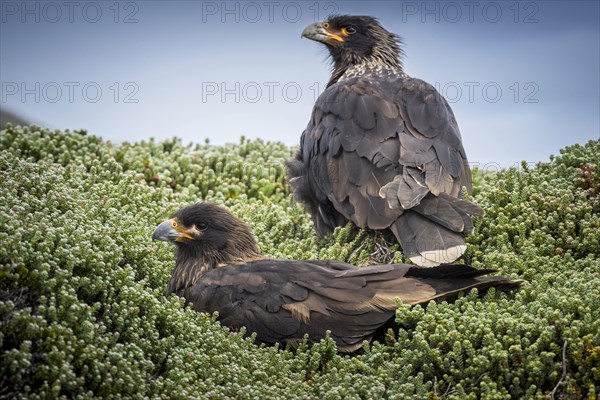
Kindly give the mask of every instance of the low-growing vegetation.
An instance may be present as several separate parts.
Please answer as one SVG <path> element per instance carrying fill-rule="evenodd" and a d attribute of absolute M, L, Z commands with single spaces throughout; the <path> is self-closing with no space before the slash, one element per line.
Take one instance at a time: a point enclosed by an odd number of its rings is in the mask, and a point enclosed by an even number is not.
<path fill-rule="evenodd" d="M 496 268 L 500 274 L 526 282 L 518 293 L 492 291 L 480 298 L 474 290 L 450 304 L 443 302 L 409 308 L 400 304 L 396 318 L 403 328 L 384 343 L 363 346 L 363 353 L 353 357 L 338 355 L 331 339 L 294 351 L 256 346 L 251 339 L 220 326 L 215 317 L 196 313 L 177 298 L 163 295 L 173 261 L 172 246 L 150 241 L 153 228 L 169 214 L 184 205 L 201 200 L 222 203 L 251 225 L 264 254 L 287 259 L 338 259 L 361 265 L 376 262 L 402 261 L 402 255 L 390 237 L 345 226 L 323 242 L 315 237 L 309 216 L 290 201 L 282 162 L 294 152 L 283 144 L 245 140 L 233 146 L 184 145 L 178 140 L 115 144 L 81 132 L 62 132 L 10 126 L 0 136 L 0 398 L 231 398 L 240 399 L 287 398 L 352 399 L 405 398 L 504 399 L 519 398 L 596 399 L 600 383 L 600 140 L 569 147 L 548 162 L 492 174 L 476 173 L 475 201 L 488 212 L 477 221 L 476 233 L 470 237 L 466 261 L 477 268 Z"/>

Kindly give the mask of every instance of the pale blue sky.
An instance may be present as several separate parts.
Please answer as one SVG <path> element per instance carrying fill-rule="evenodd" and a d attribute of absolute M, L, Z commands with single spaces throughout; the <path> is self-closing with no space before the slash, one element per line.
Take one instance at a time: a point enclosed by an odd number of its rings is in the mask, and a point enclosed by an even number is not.
<path fill-rule="evenodd" d="M 323 45 L 299 38 L 303 27 L 332 13 L 366 14 L 378 17 L 386 28 L 397 33 L 404 38 L 407 73 L 436 85 L 449 100 L 456 114 L 470 161 L 483 166 L 492 163 L 510 167 L 524 160 L 530 162 L 544 161 L 564 146 L 600 138 L 600 9 L 597 1 L 395 2 L 231 2 L 161 1 L 29 2 L 1 0 L 0 31 L 0 107 L 52 128 L 84 129 L 116 142 L 179 136 L 186 142 L 236 143 L 241 135 L 297 145 L 316 97 L 327 81 L 329 70 Z"/>

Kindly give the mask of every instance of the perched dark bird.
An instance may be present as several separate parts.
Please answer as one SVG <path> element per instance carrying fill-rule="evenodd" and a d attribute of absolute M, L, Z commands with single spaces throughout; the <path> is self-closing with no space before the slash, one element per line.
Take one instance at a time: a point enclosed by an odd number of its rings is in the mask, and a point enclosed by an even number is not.
<path fill-rule="evenodd" d="M 451 298 L 461 291 L 477 287 L 482 291 L 492 286 L 507 288 L 519 287 L 520 283 L 500 276 L 482 277 L 493 270 L 479 270 L 463 265 L 442 266 L 426 269 L 403 264 L 377 265 L 361 268 L 337 261 L 299 261 L 271 259 L 261 255 L 249 227 L 224 208 L 209 203 L 198 203 L 179 210 L 168 220 L 160 224 L 153 233 L 153 240 L 173 241 L 176 246 L 176 263 L 167 286 L 167 295 L 173 293 L 184 298 L 198 311 L 212 313 L 218 311 L 220 323 L 236 331 L 245 326 L 248 333 L 255 332 L 258 343 L 272 344 L 281 343 L 295 348 L 307 333 L 311 343 L 321 340 L 328 329 L 340 352 L 352 352 L 360 348 L 363 341 L 384 334 L 387 327 L 393 326 L 396 307 L 395 298 L 399 298 L 406 304 L 423 304 L 431 300 Z"/>
<path fill-rule="evenodd" d="M 390 228 L 408 257 L 419 266 L 432 266 L 454 261 L 466 251 L 464 235 L 473 231 L 472 215 L 484 215 L 481 208 L 459 198 L 462 186 L 470 193 L 472 189 L 471 175 L 457 122 L 449 105 L 433 86 L 421 80 L 409 77 L 403 70 L 399 37 L 385 30 L 375 18 L 364 16 L 337 16 L 309 26 L 302 32 L 302 36 L 325 44 L 333 62 L 333 71 L 327 87 L 317 100 L 309 122 L 301 138 L 301 147 L 295 158 L 287 162 L 289 180 L 295 199 L 303 202 L 311 214 L 318 234 L 322 237 L 349 220 L 359 227 L 378 230 Z"/>

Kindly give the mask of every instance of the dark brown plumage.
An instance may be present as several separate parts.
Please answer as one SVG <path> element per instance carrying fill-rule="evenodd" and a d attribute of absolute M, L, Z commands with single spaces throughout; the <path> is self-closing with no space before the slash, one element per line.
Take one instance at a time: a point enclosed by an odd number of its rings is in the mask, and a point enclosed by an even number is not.
<path fill-rule="evenodd" d="M 255 332 L 257 342 L 269 344 L 282 343 L 295 348 L 307 333 L 311 343 L 321 340 L 329 330 L 340 352 L 353 352 L 359 348 L 364 340 L 370 340 L 393 323 L 396 309 L 395 297 L 407 304 L 421 304 L 437 299 L 454 297 L 458 292 L 476 287 L 483 291 L 492 286 L 508 288 L 518 287 L 520 283 L 500 276 L 483 277 L 492 270 L 477 270 L 467 266 L 447 265 L 426 269 L 403 264 L 377 265 L 361 268 L 337 261 L 299 261 L 270 259 L 260 254 L 248 226 L 236 218 L 226 209 L 212 204 L 198 203 L 179 210 L 168 220 L 159 225 L 153 233 L 153 240 L 173 241 L 176 246 L 176 262 L 168 284 L 167 294 L 173 293 L 186 299 L 198 311 L 211 313 L 217 311 L 222 324 L 236 331 L 245 326 L 249 334 Z"/>
<path fill-rule="evenodd" d="M 304 203 L 311 214 L 318 234 L 322 237 L 349 220 L 361 228 L 391 229 L 408 257 L 420 266 L 432 266 L 454 261 L 464 253 L 466 246 L 463 235 L 473 232 L 472 215 L 483 215 L 483 210 L 474 204 L 459 199 L 461 188 L 472 189 L 471 175 L 457 122 L 447 102 L 429 83 L 407 76 L 403 71 L 399 38 L 382 27 L 375 18 L 364 16 L 339 16 L 308 26 L 302 36 L 326 44 L 333 61 L 333 72 L 326 89 L 317 100 L 307 127 L 301 137 L 301 147 L 295 158 L 287 162 L 290 183 L 295 198 Z"/>

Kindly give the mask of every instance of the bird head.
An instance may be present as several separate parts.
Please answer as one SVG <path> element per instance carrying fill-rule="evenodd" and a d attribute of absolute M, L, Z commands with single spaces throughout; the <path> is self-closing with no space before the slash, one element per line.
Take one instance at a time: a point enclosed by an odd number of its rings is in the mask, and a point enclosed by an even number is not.
<path fill-rule="evenodd" d="M 377 19 L 369 16 L 357 16 L 342 15 L 330 17 L 322 22 L 314 23 L 306 27 L 302 33 L 302 37 L 323 43 L 327 46 L 333 61 L 335 70 L 347 68 L 351 66 L 367 62 L 371 62 L 394 68 L 402 68 L 400 42 L 399 37 L 383 28 Z"/>
<path fill-rule="evenodd" d="M 200 202 L 185 207 L 177 211 L 167 220 L 158 225 L 152 236 L 152 240 L 170 241 L 175 243 L 179 257 L 201 259 L 214 266 L 220 263 L 225 263 L 237 260 L 242 260 L 253 257 L 259 254 L 256 242 L 248 226 L 234 216 L 225 208 L 209 203 Z"/>

